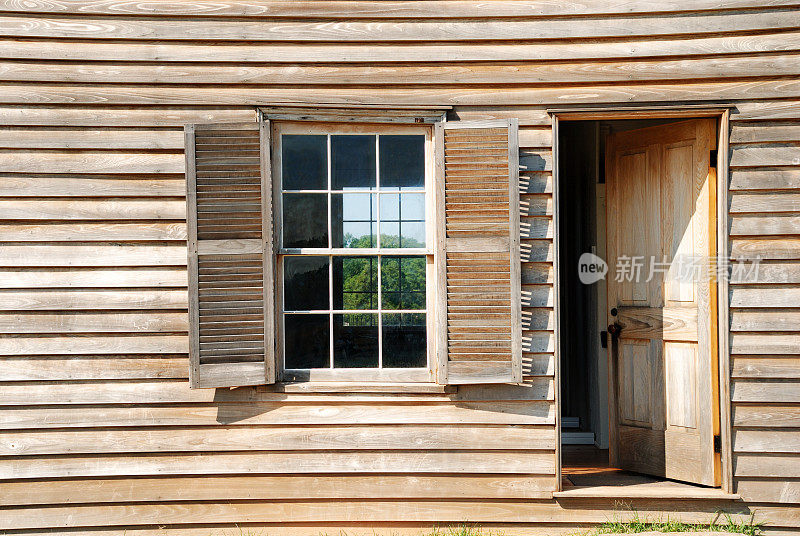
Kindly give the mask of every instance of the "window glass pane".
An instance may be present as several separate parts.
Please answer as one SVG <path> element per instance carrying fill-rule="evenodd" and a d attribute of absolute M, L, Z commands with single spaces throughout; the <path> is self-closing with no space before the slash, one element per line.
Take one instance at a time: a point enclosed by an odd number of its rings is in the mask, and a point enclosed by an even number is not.
<path fill-rule="evenodd" d="M 333 309 L 344 310 L 377 310 L 378 306 L 377 280 L 378 258 L 374 257 L 333 257 Z"/>
<path fill-rule="evenodd" d="M 331 211 L 333 242 L 333 247 L 344 248 L 372 248 L 377 247 L 376 241 L 377 221 L 377 200 L 375 194 L 361 193 L 331 194 Z"/>
<path fill-rule="evenodd" d="M 426 357 L 427 351 L 425 313 L 389 313 L 383 314 L 382 325 L 382 336 L 383 368 L 398 368 L 425 367 L 427 363 Z"/>
<path fill-rule="evenodd" d="M 379 140 L 380 168 L 380 182 L 381 188 L 423 188 L 425 175 L 425 135 L 380 135 Z"/>
<path fill-rule="evenodd" d="M 426 243 L 425 226 L 425 193 L 403 193 L 401 194 L 380 194 L 381 228 L 381 246 L 385 248 L 424 248 Z"/>
<path fill-rule="evenodd" d="M 376 151 L 374 135 L 333 135 L 331 139 L 332 181 L 332 190 L 340 190 L 350 188 L 374 188 L 376 184 Z"/>
<path fill-rule="evenodd" d="M 327 190 L 327 135 L 283 135 L 281 160 L 282 172 L 282 186 L 284 190 Z"/>
<path fill-rule="evenodd" d="M 284 311 L 293 311 L 325 310 L 329 309 L 329 291 L 328 256 L 286 256 L 284 260 Z"/>
<path fill-rule="evenodd" d="M 379 364 L 378 335 L 378 315 L 370 313 L 333 314 L 334 344 L 334 368 L 363 368 L 368 367 L 377 368 Z"/>
<path fill-rule="evenodd" d="M 426 280 L 426 264 L 425 257 L 382 257 L 381 265 L 382 309 L 412 309 L 425 310 L 426 306 L 425 284 Z"/>
<path fill-rule="evenodd" d="M 313 247 L 328 248 L 327 201 L 327 194 L 301 194 L 283 193 L 283 248 L 309 248 Z"/>
<path fill-rule="evenodd" d="M 330 367 L 330 327 L 328 314 L 286 314 L 284 318 L 285 326 L 285 369 L 293 369 L 326 368 Z"/>

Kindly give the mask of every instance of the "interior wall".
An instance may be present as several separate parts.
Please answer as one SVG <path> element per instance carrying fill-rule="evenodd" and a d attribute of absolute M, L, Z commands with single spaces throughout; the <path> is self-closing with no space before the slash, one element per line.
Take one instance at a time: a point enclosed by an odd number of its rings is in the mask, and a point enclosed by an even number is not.
<path fill-rule="evenodd" d="M 580 256 L 585 252 L 597 251 L 596 236 L 597 207 L 595 199 L 597 163 L 597 123 L 589 121 L 561 122 L 559 130 L 559 147 L 560 213 L 559 217 L 561 278 L 560 300 L 562 309 L 560 320 L 561 348 L 561 404 L 562 417 L 579 417 L 581 431 L 594 431 L 598 423 L 598 375 L 596 342 L 600 336 L 597 327 L 597 287 L 602 286 L 602 281 L 589 286 L 580 282 L 578 268 Z M 597 254 L 603 258 L 603 252 Z"/>

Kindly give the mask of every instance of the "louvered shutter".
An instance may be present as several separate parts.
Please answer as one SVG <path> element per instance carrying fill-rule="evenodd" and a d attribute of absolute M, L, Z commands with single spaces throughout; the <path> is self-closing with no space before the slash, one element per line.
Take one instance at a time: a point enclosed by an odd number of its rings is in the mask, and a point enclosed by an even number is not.
<path fill-rule="evenodd" d="M 189 289 L 190 379 L 192 388 L 225 387 L 274 383 L 274 270 L 269 123 L 192 125 L 186 127 L 188 256 Z"/>
<path fill-rule="evenodd" d="M 438 296 L 436 313 L 438 376 L 439 383 L 464 384 L 521 382 L 522 376 L 519 209 L 518 129 L 516 120 L 505 121 L 449 122 L 436 124 L 436 147 L 437 165 L 436 190 Z"/>

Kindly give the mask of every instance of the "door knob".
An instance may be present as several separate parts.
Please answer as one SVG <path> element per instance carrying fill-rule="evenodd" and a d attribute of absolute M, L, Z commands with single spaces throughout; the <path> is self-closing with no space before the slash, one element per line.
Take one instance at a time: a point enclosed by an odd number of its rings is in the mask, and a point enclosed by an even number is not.
<path fill-rule="evenodd" d="M 623 328 L 622 325 L 617 322 L 613 322 L 615 323 L 609 324 L 607 329 L 609 334 L 614 338 L 618 337 Z"/>

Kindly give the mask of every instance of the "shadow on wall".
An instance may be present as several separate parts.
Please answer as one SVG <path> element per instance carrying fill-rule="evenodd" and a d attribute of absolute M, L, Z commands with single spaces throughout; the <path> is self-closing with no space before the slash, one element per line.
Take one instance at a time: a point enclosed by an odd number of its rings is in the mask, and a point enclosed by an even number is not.
<path fill-rule="evenodd" d="M 449 402 L 455 407 L 474 411 L 522 415 L 535 419 L 551 420 L 552 416 L 552 403 L 554 396 L 552 379 L 548 377 L 528 378 L 521 384 L 461 385 L 455 393 L 435 395 L 423 395 L 427 404 L 432 397 L 440 398 L 442 403 Z M 294 407 L 301 417 L 304 410 L 315 419 L 333 418 L 342 412 L 341 404 L 325 401 L 321 394 L 319 403 L 296 404 L 299 394 L 285 394 L 264 386 L 253 387 L 216 388 L 212 403 L 216 409 L 216 421 L 223 425 L 241 423 L 251 420 L 262 422 L 258 417 L 274 411 L 286 412 L 286 407 Z M 360 393 L 357 401 L 346 403 L 348 407 L 362 405 L 387 404 L 384 400 L 387 395 L 378 393 L 370 394 Z M 416 395 L 408 394 L 408 402 L 397 402 L 398 408 L 413 402 Z M 526 371 L 532 369 L 529 363 L 523 367 Z"/>
<path fill-rule="evenodd" d="M 281 402 L 288 400 L 288 394 L 270 392 L 268 403 L 263 395 L 265 388 L 258 386 L 249 387 L 223 388 L 215 388 L 215 395 L 212 403 L 216 405 L 217 413 L 216 421 L 221 424 L 232 424 L 248 420 L 274 410 L 279 407 Z"/>

